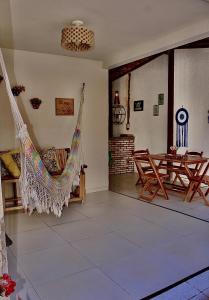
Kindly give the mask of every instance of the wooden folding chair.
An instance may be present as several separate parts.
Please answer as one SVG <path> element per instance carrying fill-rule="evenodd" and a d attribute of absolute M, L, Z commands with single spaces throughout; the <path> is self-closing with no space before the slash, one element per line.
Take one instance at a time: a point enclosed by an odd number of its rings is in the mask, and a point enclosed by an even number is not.
<path fill-rule="evenodd" d="M 195 175 L 190 177 L 192 178 L 189 178 L 190 182 L 188 191 L 186 196 L 185 201 L 191 202 L 197 192 L 199 193 L 199 194 L 203 199 L 206 205 L 209 206 L 209 202 L 206 198 L 209 192 L 209 187 L 204 195 L 203 191 L 202 191 L 200 186 L 203 182 L 203 184 L 209 185 L 209 176 L 207 175 L 206 175 L 209 168 L 209 163 L 208 163 L 201 175 Z M 191 193 L 191 197 L 190 195 Z"/>
<path fill-rule="evenodd" d="M 133 152 L 133 156 L 135 163 L 138 173 L 138 178 L 136 184 L 137 185 L 139 185 L 141 183 L 143 186 L 145 183 L 143 177 L 142 178 L 141 173 L 138 166 L 137 162 L 136 162 L 138 157 L 143 156 L 141 155 L 146 155 L 150 154 L 148 149 L 144 149 L 146 150 L 137 150 Z M 145 165 L 142 167 L 143 173 L 146 173 L 152 171 L 152 169 L 149 165 Z"/>
<path fill-rule="evenodd" d="M 195 164 L 194 165 L 189 167 L 190 170 L 195 176 L 198 171 L 198 174 L 201 170 L 200 167 L 201 169 L 201 164 L 199 163 Z M 199 152 L 191 151 L 187 151 L 186 150 L 185 155 L 194 156 L 204 157 L 203 156 L 203 151 Z"/>
<path fill-rule="evenodd" d="M 178 167 L 180 168 L 177 168 L 174 180 L 173 180 L 172 184 L 175 184 L 177 180 L 178 179 L 182 186 L 185 187 L 186 187 L 186 185 L 180 176 L 185 175 L 185 170 L 184 172 L 183 164 L 182 164 Z M 201 171 L 201 164 L 197 163 L 190 167 L 189 168 L 189 169 L 193 175 L 195 175 L 199 172 Z M 184 155 L 187 156 L 185 155 L 193 156 L 197 156 L 202 157 L 203 155 L 203 151 L 199 152 L 193 151 L 189 151 L 187 150 Z"/>
<path fill-rule="evenodd" d="M 140 176 L 141 177 L 144 184 L 142 187 L 141 193 L 140 193 L 139 197 L 146 200 L 152 201 L 157 194 L 164 197 L 165 199 L 169 199 L 167 193 L 163 184 L 164 180 L 170 175 L 166 174 L 163 174 L 159 172 L 155 164 L 150 155 L 151 154 L 145 154 L 143 155 L 139 155 L 135 158 L 135 162 L 138 168 Z M 149 167 L 150 171 L 145 173 L 144 169 L 144 165 Z"/>

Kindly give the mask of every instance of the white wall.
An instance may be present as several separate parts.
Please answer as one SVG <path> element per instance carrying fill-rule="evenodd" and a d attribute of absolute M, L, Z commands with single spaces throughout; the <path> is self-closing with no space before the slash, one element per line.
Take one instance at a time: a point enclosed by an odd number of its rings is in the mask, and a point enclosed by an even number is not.
<path fill-rule="evenodd" d="M 167 58 L 165 55 L 132 72 L 131 87 L 131 127 L 130 131 L 126 131 L 125 127 L 125 123 L 121 126 L 114 126 L 114 131 L 115 137 L 121 133 L 130 133 L 134 134 L 136 138 L 135 145 L 135 149 L 143 149 L 148 147 L 153 152 L 166 152 L 167 134 Z M 209 156 L 209 125 L 208 121 L 209 99 L 209 49 L 187 49 L 185 50 L 175 50 L 175 79 L 174 86 L 174 112 L 176 113 L 177 109 L 183 106 L 189 111 L 189 150 L 198 151 L 204 151 L 205 156 Z M 121 103 L 126 106 L 127 100 L 127 86 L 128 76 L 125 76 L 114 82 L 113 89 L 119 90 Z M 160 117 L 153 117 L 152 114 L 153 103 L 157 102 L 157 93 L 165 93 L 165 102 L 164 106 L 160 106 Z M 144 99 L 144 112 L 133 112 L 133 101 Z M 174 139 L 173 144 L 176 144 L 176 123 L 174 119 Z M 187 148 L 180 148 L 178 153 L 184 153 Z"/>
<path fill-rule="evenodd" d="M 183 105 L 188 110 L 189 114 L 188 141 L 189 145 L 188 149 L 195 151 L 204 151 L 205 156 L 209 156 L 209 125 L 208 121 L 209 99 L 209 49 L 188 49 L 186 50 L 175 50 L 175 111 Z M 184 153 L 186 149 L 181 147 L 180 151 Z M 174 129 L 174 139 L 176 132 L 176 126 Z"/>
<path fill-rule="evenodd" d="M 18 102 L 24 118 L 32 134 L 32 138 L 37 140 L 40 147 L 47 147 L 52 146 L 64 148 L 70 146 L 72 136 L 77 116 L 81 85 L 84 81 L 86 84 L 86 93 L 83 117 L 83 146 L 85 162 L 88 166 L 87 173 L 87 192 L 107 189 L 108 185 L 108 164 L 107 160 L 108 148 L 108 105 L 107 70 L 103 69 L 101 62 L 84 59 L 70 58 L 69 57 L 14 50 L 4 50 L 3 52 L 12 86 L 17 83 L 26 86 L 26 91 L 18 97 Z M 4 83 L 1 83 L 0 88 L 1 109 L 0 110 L 0 149 L 10 149 L 15 146 L 14 135 L 14 129 Z M 55 97 L 71 98 L 75 98 L 75 116 L 55 116 Z M 28 100 L 36 96 L 44 101 L 38 110 L 34 110 Z"/>
<path fill-rule="evenodd" d="M 126 130 L 126 121 L 120 126 L 114 126 L 114 135 L 117 136 L 123 133 L 129 133 L 135 135 L 135 149 L 144 149 L 149 148 L 152 153 L 166 152 L 167 148 L 167 99 L 168 73 L 167 56 L 163 55 L 149 63 L 136 70 L 131 73 L 131 113 L 130 122 L 131 126 L 129 131 Z M 113 82 L 113 90 L 119 90 L 120 102 L 126 107 L 127 103 L 128 75 L 127 75 Z M 159 116 L 153 116 L 153 105 L 158 103 L 158 93 L 164 93 L 164 105 L 160 106 L 160 111 Z M 144 111 L 140 112 L 134 112 L 133 107 L 133 102 L 136 100 L 144 100 Z"/>

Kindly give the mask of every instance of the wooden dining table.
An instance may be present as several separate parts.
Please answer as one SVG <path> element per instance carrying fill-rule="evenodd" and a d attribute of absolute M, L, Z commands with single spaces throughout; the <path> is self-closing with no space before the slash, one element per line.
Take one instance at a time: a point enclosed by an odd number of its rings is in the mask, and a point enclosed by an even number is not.
<path fill-rule="evenodd" d="M 197 156 L 191 155 L 187 155 L 175 154 L 177 155 L 169 154 L 162 153 L 160 154 L 151 154 L 152 159 L 156 162 L 159 161 L 158 166 L 157 164 L 158 169 L 164 169 L 170 174 L 175 173 L 178 177 L 181 184 L 182 185 L 179 185 L 173 184 L 171 180 L 170 181 L 166 183 L 170 186 L 168 188 L 166 185 L 166 189 L 168 189 L 181 192 L 185 194 L 184 200 L 188 202 L 190 198 L 189 191 L 189 186 L 191 178 L 195 175 L 199 175 L 203 167 L 208 160 L 208 158 L 204 157 Z M 186 176 L 189 183 L 186 185 L 183 180 L 179 174 L 182 174 Z M 198 165 L 198 168 L 197 168 L 192 170 L 191 168 L 192 164 L 193 166 Z M 206 203 L 209 204 L 209 202 L 205 199 L 203 200 L 208 202 Z M 201 195 L 201 191 L 199 190 L 199 191 Z M 194 175 L 194 170 L 195 170 L 195 174 Z"/>

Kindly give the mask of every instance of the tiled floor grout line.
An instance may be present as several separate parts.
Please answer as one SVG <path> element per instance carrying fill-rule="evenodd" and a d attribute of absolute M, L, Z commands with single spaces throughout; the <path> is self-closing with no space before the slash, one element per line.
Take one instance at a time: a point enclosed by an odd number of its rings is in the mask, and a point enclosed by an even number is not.
<path fill-rule="evenodd" d="M 108 278 L 122 290 L 127 294 L 127 295 L 132 296 L 127 290 L 118 283 L 111 278 L 104 270 L 99 267 L 99 270 Z"/>
<path fill-rule="evenodd" d="M 36 286 L 34 286 L 30 279 L 26 276 L 24 269 L 23 270 L 20 264 L 19 264 L 16 256 L 14 255 L 12 249 L 12 254 L 16 260 L 17 264 L 22 269 L 20 270 L 24 273 L 25 277 L 38 296 L 39 299 L 41 300 L 43 299 L 41 299 Z M 73 273 L 74 274 L 69 274 L 59 278 L 59 279 L 63 279 L 80 273 L 90 270 L 96 267 L 98 267 L 93 263 L 86 257 L 82 255 L 86 260 L 94 266 L 85 269 L 81 271 Z M 64 241 L 68 244 L 74 249 L 76 248 L 68 241 L 66 240 L 61 236 L 51 227 L 54 227 L 49 225 L 43 221 L 41 222 L 44 222 L 46 226 L 59 236 Z M 41 285 L 39 286 L 45 285 L 49 283 L 58 280 L 56 279 L 57 280 L 52 280 Z M 33 253 L 40 252 L 48 249 L 43 249 L 45 250 L 41 250 L 32 252 Z M 55 248 L 59 247 L 61 246 L 58 246 Z M 30 252 L 29 255 L 31 254 Z M 61 223 L 60 225 L 62 225 Z M 77 248 L 76 250 L 78 250 Z"/>
<path fill-rule="evenodd" d="M 69 275 L 66 275 L 63 277 L 60 278 L 62 279 L 84 272 L 88 270 L 94 269 L 94 268 L 98 269 L 107 277 L 122 290 L 128 295 L 130 296 L 130 295 L 127 290 L 122 287 L 110 277 L 101 269 L 99 265 L 96 264 L 86 256 L 77 248 L 69 241 L 62 238 L 65 241 L 75 250 L 83 257 L 93 266 L 84 270 L 77 272 L 74 273 Z M 110 233 L 115 232 L 113 231 L 103 234 L 106 235 Z M 51 228 L 52 230 L 60 236 L 55 230 Z M 87 238 L 81 240 L 89 239 L 91 237 L 87 237 Z M 53 280 L 49 282 L 48 283 L 55 281 Z M 37 293 L 38 293 L 36 289 L 34 288 Z M 136 245 L 133 243 L 132 243 L 132 244 Z M 46 282 L 45 284 L 47 284 Z M 50 229 L 50 226 L 49 227 Z"/>
<path fill-rule="evenodd" d="M 107 277 L 115 284 L 128 294 L 130 297 L 130 295 L 127 290 L 122 287 L 116 282 L 108 275 L 105 273 L 101 267 L 101 266 L 98 265 L 89 259 L 87 256 L 83 255 L 83 253 L 81 253 L 81 251 L 73 245 L 71 246 L 77 251 L 86 259 L 93 265 L 95 266 L 93 267 L 98 269 Z"/>
<path fill-rule="evenodd" d="M 191 275 L 186 277 L 181 280 L 158 291 L 154 292 L 155 293 L 138 300 L 149 300 L 157 296 L 178 286 L 190 279 L 195 277 L 209 270 L 209 266 Z M 125 194 L 111 190 L 111 192 L 125 196 L 129 198 L 135 199 L 148 204 L 149 205 L 157 206 L 158 207 L 169 210 L 173 212 L 181 214 L 203 222 L 209 223 L 209 221 L 201 219 L 197 217 L 189 215 L 185 213 L 180 212 L 170 208 L 164 207 L 160 205 L 142 200 L 143 199 L 132 197 L 134 196 L 129 196 Z"/>
<path fill-rule="evenodd" d="M 139 198 L 133 197 L 135 196 L 130 196 L 126 194 L 118 192 L 111 190 L 110 190 L 111 192 L 125 196 L 129 198 L 130 198 L 140 201 L 149 205 L 157 206 L 158 207 L 178 213 L 195 219 L 199 220 L 203 222 L 209 223 L 209 220 L 205 220 L 198 217 L 193 216 L 186 213 L 175 210 L 171 208 L 165 207 L 161 205 L 151 202 L 148 202 Z"/>
<path fill-rule="evenodd" d="M 20 264 L 20 262 L 19 264 L 17 258 L 13 253 L 12 251 L 12 254 L 17 264 L 17 267 L 18 265 L 21 271 L 21 273 L 22 271 L 24 275 L 26 280 L 28 281 L 30 285 L 33 289 L 37 295 L 40 300 L 42 300 L 39 295 L 30 279 L 29 279 L 27 275 L 26 277 L 26 274 L 24 270 Z"/>
<path fill-rule="evenodd" d="M 58 279 L 63 279 L 95 268 L 99 270 L 107 277 L 116 285 L 125 292 L 129 295 L 132 295 L 128 291 L 115 281 L 107 274 L 102 270 L 102 265 L 98 265 L 92 261 L 87 257 L 75 246 L 73 241 L 70 241 L 66 239 L 53 228 L 54 226 L 65 225 L 77 222 L 84 221 L 94 221 L 93 218 L 99 218 L 99 216 L 95 216 L 91 217 L 87 216 L 79 211 L 75 209 L 80 214 L 86 218 L 84 219 L 67 221 L 63 223 L 51 225 L 47 224 L 46 221 L 42 220 L 41 221 L 46 227 L 51 230 L 65 242 L 78 252 L 81 256 L 87 260 L 92 266 L 78 272 L 61 277 Z M 156 296 L 156 293 L 162 294 L 166 291 L 168 291 L 176 286 L 180 285 L 185 282 L 188 284 L 186 281 L 205 272 L 209 270 L 209 266 L 193 274 L 188 276 L 181 280 L 177 281 L 177 282 L 146 297 L 140 299 L 151 299 Z M 134 199 L 135 200 L 139 200 L 147 204 L 151 204 L 155 206 L 169 210 L 175 213 L 178 213 L 203 222 L 209 223 L 208 221 L 180 212 L 170 208 L 164 207 L 160 205 L 154 203 L 150 203 L 137 198 L 120 193 L 112 191 L 113 193 L 121 195 L 125 197 Z M 130 243 L 140 249 L 144 248 L 142 247 L 122 235 L 118 231 L 114 229 L 110 231 L 102 234 L 103 235 L 107 235 L 111 233 L 115 233 L 117 235 Z M 40 296 L 36 288 L 30 280 L 26 275 L 24 269 L 20 268 L 25 276 L 25 279 L 28 281 L 40 300 L 41 300 Z M 84 238 L 77 240 L 79 241 L 101 236 L 101 234 L 95 234 L 95 235 Z M 36 231 L 40 231 L 46 228 L 36 228 L 34 229 L 30 229 L 22 232 Z M 38 286 L 47 284 L 56 280 L 50 280 L 51 281 L 41 284 L 36 285 Z M 156 224 L 155 223 L 145 219 L 141 218 L 144 220 L 152 224 Z M 11 249 L 13 257 L 17 260 L 17 258 Z M 196 288 L 200 293 L 204 295 L 203 291 Z M 139 215 L 130 214 L 132 215 L 140 219 Z M 42 250 L 35 251 L 31 253 L 43 251 L 47 249 Z M 196 296 L 189 298 L 187 298 L 192 300 Z M 160 227 L 165 229 L 163 226 L 157 225 Z M 17 265 L 21 267 L 18 262 Z M 190 233 L 186 235 L 191 235 Z M 18 235 L 18 231 L 16 234 Z M 59 247 L 59 245 L 56 246 Z"/>
<path fill-rule="evenodd" d="M 188 276 L 168 286 L 145 297 L 138 300 L 149 300 L 155 298 L 155 297 L 160 295 L 180 285 L 183 283 L 187 283 L 185 282 L 207 271 L 209 271 L 209 266 Z"/>
<path fill-rule="evenodd" d="M 72 244 L 72 242 L 66 240 L 67 244 L 68 242 L 72 247 L 74 249 L 79 252 L 80 255 L 82 256 L 93 265 L 92 268 L 96 268 L 98 269 L 108 278 L 122 290 L 125 292 L 126 292 L 127 295 L 131 296 L 129 292 L 128 294 L 128 291 L 115 281 L 107 274 L 106 274 L 100 266 L 96 264 L 86 256 L 76 247 Z M 123 238 L 128 241 L 135 246 L 137 246 L 137 248 L 141 248 L 140 247 L 131 241 L 130 242 L 127 238 Z M 116 233 L 117 235 L 117 232 L 113 230 L 113 231 L 103 234 L 106 235 L 112 233 Z M 92 237 L 87 237 L 87 238 L 81 240 L 89 239 L 90 238 Z M 81 272 L 77 272 L 80 273 L 84 271 L 79 271 Z M 95 237 L 93 236 L 92 236 L 93 239 Z M 122 237 L 119 235 L 118 235 L 118 236 Z M 89 269 L 91 269 L 90 267 Z M 74 275 L 73 273 L 72 275 Z"/>
<path fill-rule="evenodd" d="M 83 272 L 87 272 L 86 271 L 94 269 L 94 267 L 88 267 L 90 268 L 86 268 L 81 271 L 76 272 L 72 274 L 64 275 L 63 277 L 59 277 L 59 278 L 60 279 L 64 280 L 63 279 L 71 277 L 79 274 Z M 36 288 L 34 285 L 33 288 L 36 292 L 38 295 L 40 299 L 41 300 L 43 299 L 41 298 L 40 297 L 40 296 L 37 290 L 37 288 L 38 287 L 42 287 L 43 286 L 57 281 L 58 279 L 55 279 L 51 280 L 47 282 L 41 284 L 37 284 L 37 286 Z"/>

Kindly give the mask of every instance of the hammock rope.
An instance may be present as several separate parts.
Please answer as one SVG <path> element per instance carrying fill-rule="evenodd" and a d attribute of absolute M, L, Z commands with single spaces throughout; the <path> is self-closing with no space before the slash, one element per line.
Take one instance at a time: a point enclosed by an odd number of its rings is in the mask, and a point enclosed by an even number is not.
<path fill-rule="evenodd" d="M 11 108 L 17 134 L 16 136 L 19 141 L 21 150 L 21 171 L 20 182 L 22 203 L 24 208 L 28 209 L 30 214 L 35 209 L 40 213 L 44 212 L 48 213 L 53 212 L 56 216 L 61 216 L 63 205 L 68 205 L 73 186 L 73 182 L 79 175 L 81 166 L 80 157 L 81 131 L 82 113 L 83 109 L 85 84 L 83 84 L 81 92 L 81 97 L 76 127 L 72 139 L 71 149 L 65 168 L 60 176 L 56 178 L 54 178 L 49 174 L 42 161 L 40 156 L 33 143 L 28 133 L 27 126 L 24 122 L 15 99 L 12 93 L 10 84 L 1 49 L 0 50 L 0 63 Z"/>

